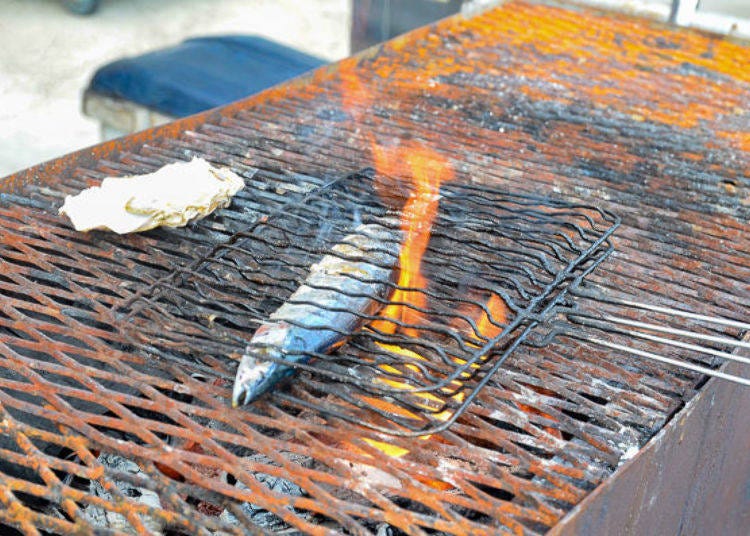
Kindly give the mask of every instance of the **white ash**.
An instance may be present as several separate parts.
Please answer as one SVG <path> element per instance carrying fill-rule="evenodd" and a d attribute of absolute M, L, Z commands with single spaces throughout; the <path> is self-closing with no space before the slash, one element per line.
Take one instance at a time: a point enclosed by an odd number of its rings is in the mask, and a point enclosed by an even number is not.
<path fill-rule="evenodd" d="M 377 530 L 376 535 L 379 536 L 393 536 L 398 533 L 396 529 L 391 525 L 387 523 L 382 523 L 377 526 Z"/>
<path fill-rule="evenodd" d="M 245 502 L 239 505 L 244 514 L 257 525 L 267 530 L 278 532 L 289 528 L 288 524 L 275 514 L 256 504 Z M 300 497 L 305 495 L 305 491 L 298 485 L 282 477 L 277 477 L 260 472 L 255 472 L 254 476 L 258 482 L 266 486 L 272 491 L 292 497 Z M 220 516 L 220 521 L 239 526 L 240 522 L 235 515 L 228 510 L 224 510 Z M 269 465 L 278 465 L 269 458 L 262 454 L 256 454 L 245 458 L 255 463 L 261 463 Z M 292 461 L 301 465 L 306 465 L 311 461 L 308 457 L 291 454 L 289 456 Z M 308 518 L 312 515 L 307 512 L 302 512 L 289 505 L 287 509 L 304 519 Z M 248 487 L 238 480 L 234 486 L 244 491 L 249 491 Z"/>
<path fill-rule="evenodd" d="M 633 458 L 640 450 L 638 446 L 632 445 L 624 452 L 619 462 L 618 466 Z"/>
<path fill-rule="evenodd" d="M 84 508 L 83 513 L 87 521 L 94 526 L 123 532 L 127 534 L 140 534 L 122 514 L 116 513 L 94 505 L 89 504 Z M 153 491 L 133 485 L 127 482 L 115 481 L 114 483 L 120 494 L 131 501 L 155 508 L 161 508 L 161 503 L 157 494 Z M 136 463 L 116 455 L 110 454 L 101 454 L 97 459 L 105 468 L 105 475 L 110 471 L 116 471 L 136 475 L 145 474 Z M 165 527 L 164 521 L 159 518 L 141 514 L 139 516 L 143 524 L 151 534 L 161 534 Z M 96 480 L 91 480 L 89 484 L 89 493 L 110 502 L 114 503 L 118 501 Z"/>
<path fill-rule="evenodd" d="M 618 463 L 618 467 L 620 466 L 633 457 L 640 451 L 640 445 L 637 432 L 628 426 L 622 426 L 619 432 L 621 437 L 621 439 L 616 446 L 619 451 L 623 453 Z"/>

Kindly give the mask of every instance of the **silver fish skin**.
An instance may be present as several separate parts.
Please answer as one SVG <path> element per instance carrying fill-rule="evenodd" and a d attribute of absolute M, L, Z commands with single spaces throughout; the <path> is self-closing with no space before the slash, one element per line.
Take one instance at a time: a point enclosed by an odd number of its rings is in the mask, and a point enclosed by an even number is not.
<path fill-rule="evenodd" d="M 269 356 L 292 362 L 307 363 L 310 356 L 300 355 L 305 352 L 328 353 L 345 343 L 349 335 L 363 326 L 367 321 L 362 315 L 374 315 L 380 310 L 389 294 L 398 263 L 401 233 L 379 224 L 362 224 L 332 248 L 334 254 L 327 255 L 311 267 L 309 275 L 301 286 L 269 318 L 254 334 L 237 370 L 232 399 L 234 407 L 254 401 L 284 378 L 293 374 L 294 368 L 278 362 L 263 360 Z"/>

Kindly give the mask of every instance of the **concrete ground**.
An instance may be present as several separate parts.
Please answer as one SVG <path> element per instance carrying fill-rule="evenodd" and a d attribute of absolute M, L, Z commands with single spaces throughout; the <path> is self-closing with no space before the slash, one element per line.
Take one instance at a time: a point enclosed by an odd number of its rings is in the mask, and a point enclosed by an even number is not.
<path fill-rule="evenodd" d="M 343 0 L 102 0 L 99 10 L 93 16 L 83 17 L 70 14 L 62 6 L 61 0 L 0 0 L 0 177 L 99 141 L 99 123 L 80 114 L 81 94 L 93 73 L 99 66 L 122 56 L 133 55 L 179 42 L 189 36 L 228 33 L 258 34 L 332 60 L 348 56 L 349 39 L 350 1 Z"/>

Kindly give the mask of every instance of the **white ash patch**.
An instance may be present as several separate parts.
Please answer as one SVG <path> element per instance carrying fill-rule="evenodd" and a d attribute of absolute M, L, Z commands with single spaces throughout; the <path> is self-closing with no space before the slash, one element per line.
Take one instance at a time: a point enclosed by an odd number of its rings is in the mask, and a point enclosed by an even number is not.
<path fill-rule="evenodd" d="M 624 426 L 620 429 L 619 433 L 621 437 L 621 441 L 616 445 L 618 449 L 622 454 L 618 463 L 618 467 L 634 457 L 639 452 L 641 447 L 638 438 L 638 433 L 630 427 Z"/>
<path fill-rule="evenodd" d="M 123 532 L 127 534 L 140 534 L 127 519 L 124 515 L 90 504 L 83 509 L 83 514 L 87 521 L 95 527 L 105 528 Z M 161 502 L 156 492 L 136 486 L 127 482 L 115 481 L 115 485 L 120 494 L 132 501 L 154 508 L 161 508 Z M 97 459 L 105 468 L 105 474 L 110 471 L 147 476 L 135 462 L 129 460 L 113 454 L 101 454 Z M 151 534 L 161 534 L 165 527 L 164 521 L 160 518 L 142 514 L 138 517 Z M 98 480 L 91 480 L 89 484 L 89 493 L 112 503 L 118 502 L 119 498 L 113 498 L 112 494 L 104 488 Z"/>
<path fill-rule="evenodd" d="M 389 473 L 376 467 L 362 463 L 350 462 L 352 472 L 357 475 L 357 479 L 355 483 L 355 490 L 363 492 L 372 488 L 381 489 L 401 489 L 402 485 L 400 479 Z"/>
<path fill-rule="evenodd" d="M 254 523 L 266 530 L 273 531 L 280 531 L 290 527 L 277 515 L 258 505 L 248 502 L 242 502 L 240 507 L 244 514 Z M 292 497 L 301 497 L 307 494 L 304 489 L 293 482 L 284 478 L 274 476 L 261 472 L 257 472 L 252 474 L 256 480 L 274 492 Z M 241 523 L 233 513 L 225 509 L 219 516 L 221 521 L 238 527 Z M 256 454 L 245 458 L 255 463 L 261 463 L 271 465 L 277 465 L 268 457 L 262 454 Z M 291 454 L 291 460 L 302 465 L 308 464 L 310 458 Z M 300 511 L 291 506 L 285 507 L 302 518 L 309 518 L 311 514 Z M 240 481 L 234 484 L 239 490 L 249 491 L 248 487 Z"/>
<path fill-rule="evenodd" d="M 631 445 L 623 454 L 619 462 L 618 466 L 623 464 L 627 461 L 633 458 L 641 449 L 636 445 Z"/>

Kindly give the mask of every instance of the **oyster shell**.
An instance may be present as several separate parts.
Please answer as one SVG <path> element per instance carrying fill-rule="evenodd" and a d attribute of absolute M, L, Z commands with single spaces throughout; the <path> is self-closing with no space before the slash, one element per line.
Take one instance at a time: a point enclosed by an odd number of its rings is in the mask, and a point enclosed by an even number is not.
<path fill-rule="evenodd" d="M 88 188 L 73 196 L 67 196 L 59 212 L 69 217 L 75 229 L 79 231 L 87 231 L 95 229 L 106 229 L 122 234 L 144 231 L 160 226 L 181 227 L 193 220 L 201 219 L 217 209 L 228 206 L 232 197 L 246 185 L 242 178 L 226 168 L 216 168 L 201 158 L 195 158 L 189 162 L 178 162 L 166 165 L 153 173 L 137 176 L 104 178 L 100 186 Z"/>

